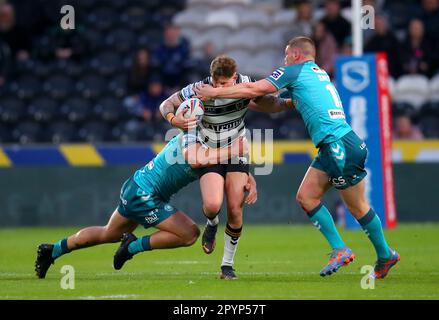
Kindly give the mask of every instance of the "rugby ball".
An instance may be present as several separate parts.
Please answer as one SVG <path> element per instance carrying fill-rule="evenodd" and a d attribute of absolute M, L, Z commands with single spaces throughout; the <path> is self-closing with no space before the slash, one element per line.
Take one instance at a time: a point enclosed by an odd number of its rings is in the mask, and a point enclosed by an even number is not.
<path fill-rule="evenodd" d="M 176 112 L 176 116 L 177 115 L 181 112 L 186 109 L 189 110 L 183 115 L 186 119 L 195 117 L 197 120 L 201 120 L 201 119 L 204 114 L 204 108 L 203 104 L 201 100 L 197 98 L 191 98 L 187 100 L 186 100 L 182 103 L 181 103 Z"/>

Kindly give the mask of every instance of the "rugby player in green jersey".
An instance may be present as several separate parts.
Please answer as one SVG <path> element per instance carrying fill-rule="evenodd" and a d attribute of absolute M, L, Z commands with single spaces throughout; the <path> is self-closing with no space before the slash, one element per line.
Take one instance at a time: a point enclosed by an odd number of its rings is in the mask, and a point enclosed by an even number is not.
<path fill-rule="evenodd" d="M 188 184 L 198 179 L 201 168 L 226 161 L 232 157 L 243 156 L 248 150 L 246 139 L 239 139 L 227 148 L 219 149 L 208 149 L 195 142 L 198 138 L 189 133 L 180 133 L 171 140 L 157 156 L 142 168 L 138 170 L 123 184 L 120 194 L 119 205 L 113 213 L 106 226 L 93 226 L 82 229 L 76 233 L 53 244 L 42 244 L 38 246 L 35 268 L 36 273 L 39 278 L 45 278 L 47 271 L 57 258 L 72 251 L 96 245 L 121 241 L 121 245 L 114 256 L 113 265 L 116 270 L 121 269 L 124 263 L 138 253 L 155 249 L 177 248 L 194 244 L 200 233 L 199 229 L 192 219 L 169 203 L 171 196 Z M 252 205 L 257 199 L 256 182 L 250 174 L 245 188 L 248 192 L 245 202 Z M 131 233 L 141 224 L 144 228 L 155 227 L 158 231 L 150 235 L 138 238 Z"/>
<path fill-rule="evenodd" d="M 355 217 L 371 241 L 377 253 L 377 259 L 374 271 L 374 278 L 384 278 L 392 267 L 400 260 L 400 255 L 387 245 L 380 219 L 368 202 L 365 195 L 365 164 L 367 153 L 366 144 L 355 133 L 346 121 L 342 104 L 337 91 L 326 72 L 315 63 L 316 49 L 313 41 L 306 37 L 297 37 L 290 40 L 285 50 L 285 66 L 277 69 L 267 78 L 254 82 L 238 84 L 230 87 L 216 88 L 203 84 L 194 89 L 198 96 L 204 100 L 219 98 L 252 98 L 274 93 L 285 88 L 294 106 L 301 115 L 313 142 L 319 150 L 318 155 L 311 164 L 299 188 L 296 198 L 312 222 L 323 234 L 332 248 L 329 262 L 320 272 L 321 276 L 330 275 L 356 258 L 351 249 L 345 245 L 335 226 L 333 219 L 327 208 L 321 202 L 323 195 L 333 186 L 338 189 L 351 214 Z"/>

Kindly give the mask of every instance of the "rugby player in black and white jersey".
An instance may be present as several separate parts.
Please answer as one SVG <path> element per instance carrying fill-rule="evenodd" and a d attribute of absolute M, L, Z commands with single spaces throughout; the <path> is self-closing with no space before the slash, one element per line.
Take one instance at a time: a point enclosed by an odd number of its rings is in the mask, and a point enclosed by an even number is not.
<path fill-rule="evenodd" d="M 197 134 L 193 142 L 202 144 L 207 148 L 221 148 L 227 146 L 239 137 L 245 137 L 245 126 L 244 119 L 248 109 L 264 112 L 280 112 L 292 107 L 291 99 L 283 99 L 269 95 L 252 99 L 217 99 L 203 102 L 204 106 L 204 116 L 198 126 L 195 118 L 188 119 L 184 118 L 184 113 L 174 114 L 176 109 L 183 101 L 196 96 L 193 88 L 202 84 L 209 84 L 215 87 L 228 87 L 239 83 L 252 82 L 253 80 L 248 76 L 237 73 L 237 65 L 233 59 L 224 55 L 215 58 L 210 65 L 210 76 L 201 81 L 190 84 L 180 91 L 173 94 L 160 105 L 160 110 L 164 118 L 168 120 L 173 126 L 184 130 L 196 129 Z M 230 280 L 237 278 L 233 268 L 233 262 L 242 229 L 243 219 L 243 206 L 248 183 L 249 164 L 246 157 L 237 159 L 226 164 L 220 164 L 209 167 L 202 171 L 200 179 L 200 186 L 203 204 L 203 213 L 208 220 L 202 238 L 202 247 L 205 253 L 210 254 L 215 249 L 215 238 L 219 221 L 218 217 L 223 201 L 225 191 L 227 198 L 227 223 L 224 236 L 225 241 L 220 278 Z"/>

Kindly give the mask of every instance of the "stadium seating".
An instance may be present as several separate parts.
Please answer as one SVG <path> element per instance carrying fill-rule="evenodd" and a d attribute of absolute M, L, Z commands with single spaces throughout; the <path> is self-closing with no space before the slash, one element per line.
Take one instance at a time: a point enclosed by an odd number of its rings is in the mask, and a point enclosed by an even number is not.
<path fill-rule="evenodd" d="M 17 142 L 21 144 L 28 144 L 40 142 L 44 142 L 44 136 L 43 129 L 41 124 L 33 121 L 25 121 L 18 124 L 12 132 L 12 142 Z"/>
<path fill-rule="evenodd" d="M 67 121 L 58 121 L 50 124 L 47 131 L 47 135 L 46 140 L 49 142 L 56 144 L 74 142 L 78 140 L 77 133 L 77 129 L 74 123 Z"/>
<path fill-rule="evenodd" d="M 137 49 L 146 48 L 152 52 L 163 41 L 163 27 L 171 21 L 182 28 L 182 34 L 191 42 L 192 58 L 203 58 L 205 45 L 212 42 L 219 52 L 226 53 L 236 59 L 239 72 L 259 79 L 271 73 L 273 69 L 283 64 L 283 48 L 286 40 L 285 32 L 291 29 L 297 15 L 294 9 L 285 10 L 281 5 L 282 1 L 232 0 L 169 0 L 164 2 L 159 0 L 62 0 L 61 2 L 74 5 L 79 17 L 77 24 L 85 31 L 81 35 L 85 50 L 82 56 L 72 59 L 55 59 L 56 42 L 49 31 L 32 39 L 32 55 L 30 60 L 16 62 L 11 79 L 0 90 L 0 141 L 15 143 L 85 141 L 143 141 L 148 140 L 163 141 L 163 133 L 171 127 L 164 121 L 144 122 L 134 116 L 128 116 L 121 102 L 128 94 L 127 79 L 132 59 Z M 419 75 L 406 75 L 396 79 L 390 78 L 389 85 L 393 100 L 392 108 L 394 115 L 407 114 L 419 124 L 426 137 L 439 137 L 437 103 L 439 99 L 439 75 L 430 79 Z M 256 115 L 249 110 L 247 122 L 249 128 L 275 128 L 275 137 L 281 139 L 303 139 L 308 137 L 296 113 L 289 112 L 273 117 Z M 391 23 L 401 29 L 411 12 L 405 7 L 393 3 L 392 8 L 401 13 L 401 17 L 391 16 Z M 324 15 L 324 8 L 317 7 L 314 14 L 316 21 Z M 194 71 L 187 78 L 196 79 L 206 76 Z M 345 8 L 342 13 L 345 18 L 350 19 L 350 8 Z"/>
<path fill-rule="evenodd" d="M 90 143 L 102 142 L 111 140 L 109 126 L 107 123 L 100 121 L 93 120 L 87 122 L 80 128 L 78 132 L 79 140 Z"/>
<path fill-rule="evenodd" d="M 29 118 L 33 119 L 37 122 L 47 123 L 55 119 L 56 119 L 58 111 L 58 103 L 54 100 L 46 96 L 42 96 L 32 100 L 27 110 Z"/>
<path fill-rule="evenodd" d="M 438 74 L 430 80 L 429 85 L 430 97 L 431 101 L 436 102 L 438 102 L 439 100 L 439 74 Z"/>
<path fill-rule="evenodd" d="M 409 103 L 418 109 L 428 100 L 429 96 L 429 88 L 428 84 L 429 82 L 427 77 L 420 75 L 405 75 L 398 79 L 395 85 L 395 90 L 393 98 L 394 98 L 395 102 L 405 102 Z"/>
<path fill-rule="evenodd" d="M 89 118 L 92 113 L 92 109 L 90 101 L 86 99 L 79 97 L 73 97 L 68 99 L 61 105 L 60 110 L 60 114 L 62 119 L 69 121 L 73 123 L 80 123 L 84 121 Z"/>
<path fill-rule="evenodd" d="M 65 75 L 61 74 L 56 74 L 51 76 L 45 81 L 44 86 L 44 92 L 54 99 L 60 100 L 65 98 L 74 91 L 75 82 L 71 78 Z"/>
<path fill-rule="evenodd" d="M 25 106 L 23 100 L 13 96 L 5 96 L 0 98 L 0 112 L 1 122 L 5 124 L 12 124 L 14 125 L 24 118 L 25 114 Z"/>

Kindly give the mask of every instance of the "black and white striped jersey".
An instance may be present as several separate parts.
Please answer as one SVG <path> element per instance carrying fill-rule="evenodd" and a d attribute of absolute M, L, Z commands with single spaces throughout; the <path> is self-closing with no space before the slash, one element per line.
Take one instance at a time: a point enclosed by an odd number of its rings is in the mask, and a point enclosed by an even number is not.
<path fill-rule="evenodd" d="M 198 134 L 200 142 L 211 148 L 215 148 L 227 146 L 240 136 L 245 136 L 245 126 L 244 119 L 248 109 L 248 105 L 252 99 L 244 98 L 242 99 L 216 99 L 203 102 L 204 106 L 204 115 L 201 122 Z M 212 77 L 208 77 L 203 80 L 195 83 L 190 84 L 184 88 L 179 93 L 179 98 L 183 101 L 191 98 L 195 96 L 194 87 L 203 84 L 212 84 Z M 255 82 L 252 78 L 244 75 L 239 74 L 235 83 Z"/>

